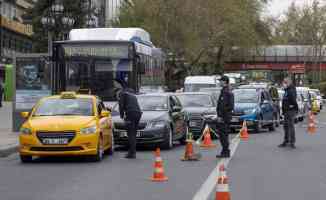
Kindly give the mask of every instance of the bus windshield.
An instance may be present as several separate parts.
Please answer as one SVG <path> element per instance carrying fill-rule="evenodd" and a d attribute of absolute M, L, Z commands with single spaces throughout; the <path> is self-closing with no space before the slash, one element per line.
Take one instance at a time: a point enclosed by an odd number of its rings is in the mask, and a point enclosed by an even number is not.
<path fill-rule="evenodd" d="M 65 82 L 61 89 L 68 91 L 77 91 L 81 89 L 86 89 L 90 90 L 92 94 L 99 96 L 103 101 L 116 101 L 115 89 L 122 86 L 115 81 L 115 79 L 125 80 L 128 85 L 134 86 L 138 84 L 132 84 L 131 80 L 137 80 L 135 71 L 132 52 L 130 52 L 130 43 L 109 43 L 105 44 L 89 43 L 79 43 L 78 45 L 74 43 L 63 43 L 59 49 L 58 47 L 59 54 L 64 59 L 59 59 L 59 61 L 63 67 L 65 72 Z"/>

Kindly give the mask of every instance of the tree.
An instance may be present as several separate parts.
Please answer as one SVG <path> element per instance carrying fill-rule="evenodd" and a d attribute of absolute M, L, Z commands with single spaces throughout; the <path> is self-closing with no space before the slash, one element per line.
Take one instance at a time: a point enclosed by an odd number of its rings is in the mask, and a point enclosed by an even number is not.
<path fill-rule="evenodd" d="M 261 10 L 266 1 L 256 0 L 207 0 L 203 1 L 191 0 L 178 1 L 180 0 L 139 0 L 134 3 L 125 3 L 118 19 L 114 25 L 118 27 L 141 27 L 150 32 L 153 42 L 160 47 L 164 49 L 167 53 L 172 54 L 179 58 L 186 58 L 187 66 L 186 74 L 198 74 L 202 73 L 209 74 L 215 74 L 223 71 L 223 66 L 233 46 L 237 46 L 250 47 L 268 42 L 270 38 L 270 31 L 267 23 L 261 19 Z M 180 69 L 185 65 L 179 65 Z"/>
<path fill-rule="evenodd" d="M 43 26 L 41 22 L 42 17 L 48 14 L 50 10 L 51 6 L 54 2 L 54 0 L 42 0 L 36 2 L 34 7 L 29 9 L 24 16 L 24 20 L 29 23 L 32 24 L 34 33 L 32 37 L 33 43 L 33 52 L 47 52 L 47 30 Z M 64 13 L 73 18 L 75 21 L 72 27 L 68 28 L 79 28 L 84 26 L 88 15 L 94 14 L 94 8 L 88 9 L 86 7 L 88 0 L 64 0 L 63 3 L 65 9 Z M 65 31 L 69 30 L 63 30 L 63 26 L 61 22 L 57 22 L 57 26 L 56 26 L 51 30 L 54 34 L 54 39 L 60 40 Z"/>

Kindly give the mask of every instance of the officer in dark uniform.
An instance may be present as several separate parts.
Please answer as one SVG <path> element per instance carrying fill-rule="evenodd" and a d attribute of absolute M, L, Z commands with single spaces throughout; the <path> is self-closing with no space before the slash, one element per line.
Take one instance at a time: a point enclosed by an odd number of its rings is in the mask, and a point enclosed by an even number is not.
<path fill-rule="evenodd" d="M 222 150 L 221 154 L 216 156 L 218 158 L 226 158 L 230 157 L 229 140 L 230 127 L 230 123 L 232 118 L 232 114 L 234 107 L 234 96 L 231 90 L 229 83 L 229 79 L 227 76 L 223 76 L 220 81 L 221 81 L 221 83 L 222 89 L 218 100 L 217 109 L 218 120 L 217 124 L 217 128 L 220 139 L 221 144 L 222 146 Z"/>
<path fill-rule="evenodd" d="M 0 80 L 0 107 L 2 107 L 2 103 L 4 90 L 3 86 Z"/>
<path fill-rule="evenodd" d="M 123 82 L 125 81 L 117 80 L 122 86 L 123 87 L 122 89 L 117 91 L 118 95 L 117 93 L 119 104 L 119 110 L 121 119 L 124 119 L 127 127 L 127 131 L 129 146 L 129 150 L 126 156 L 125 157 L 129 159 L 133 159 L 136 158 L 136 136 L 139 122 L 141 118 L 142 114 L 138 101 L 135 95 L 135 91 L 132 89 L 127 87 L 127 86 L 128 85 Z"/>
<path fill-rule="evenodd" d="M 285 91 L 284 96 L 282 102 L 282 111 L 284 115 L 284 139 L 283 143 L 278 146 L 281 147 L 285 147 L 289 144 L 292 149 L 296 148 L 295 144 L 296 140 L 295 135 L 295 129 L 294 124 L 295 118 L 298 112 L 297 95 L 296 89 L 292 82 L 291 78 L 287 77 L 288 78 L 285 78 L 283 82 L 283 86 Z"/>

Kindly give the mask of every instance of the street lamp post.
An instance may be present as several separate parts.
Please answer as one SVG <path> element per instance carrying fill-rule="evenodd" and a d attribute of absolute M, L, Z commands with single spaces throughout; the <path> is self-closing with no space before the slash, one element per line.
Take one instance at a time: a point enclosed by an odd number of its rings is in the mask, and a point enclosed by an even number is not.
<path fill-rule="evenodd" d="M 55 39 L 53 32 L 59 27 L 65 30 L 69 30 L 73 25 L 76 21 L 66 13 L 64 12 L 65 8 L 61 0 L 56 0 L 47 11 L 45 15 L 42 17 L 41 22 L 44 27 L 48 32 L 48 51 L 49 57 L 52 57 L 52 47 L 53 39 Z M 63 32 L 63 39 L 66 39 L 65 32 Z"/>

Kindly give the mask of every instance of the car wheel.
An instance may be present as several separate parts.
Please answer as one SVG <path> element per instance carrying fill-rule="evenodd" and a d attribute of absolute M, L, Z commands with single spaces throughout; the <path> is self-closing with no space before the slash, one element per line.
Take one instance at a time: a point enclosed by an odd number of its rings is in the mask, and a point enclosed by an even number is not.
<path fill-rule="evenodd" d="M 114 146 L 115 148 L 114 144 L 114 140 L 113 133 L 111 137 L 113 137 L 111 139 L 112 143 L 110 148 L 105 152 L 104 153 L 108 155 L 113 155 L 114 153 Z"/>
<path fill-rule="evenodd" d="M 277 122 L 277 117 L 276 120 L 274 115 L 273 119 L 274 118 L 272 123 L 270 124 L 268 128 L 270 132 L 271 130 L 271 132 L 274 131 L 275 131 L 275 127 Z"/>
<path fill-rule="evenodd" d="M 171 126 L 169 129 L 168 127 L 168 131 L 165 137 L 165 140 L 162 145 L 162 149 L 171 149 L 173 146 L 173 133 L 172 129 L 173 130 Z"/>
<path fill-rule="evenodd" d="M 91 160 L 95 162 L 99 162 L 102 161 L 104 153 L 104 148 L 103 139 L 104 138 L 100 137 L 97 149 L 97 154 L 93 156 L 92 156 Z"/>
<path fill-rule="evenodd" d="M 262 128 L 262 125 L 261 118 L 260 116 L 257 120 L 257 121 L 254 126 L 254 130 L 256 133 L 260 133 Z"/>
<path fill-rule="evenodd" d="M 32 162 L 32 156 L 26 156 L 20 155 L 20 159 L 22 163 L 28 163 Z"/>
<path fill-rule="evenodd" d="M 181 145 L 185 145 L 186 143 L 187 136 L 189 132 L 189 128 L 187 124 L 185 130 L 186 128 L 186 130 L 183 136 L 179 141 Z"/>
<path fill-rule="evenodd" d="M 279 127 L 280 125 L 280 118 L 279 114 L 276 114 L 276 118 L 274 124 L 275 122 L 275 127 Z"/>

